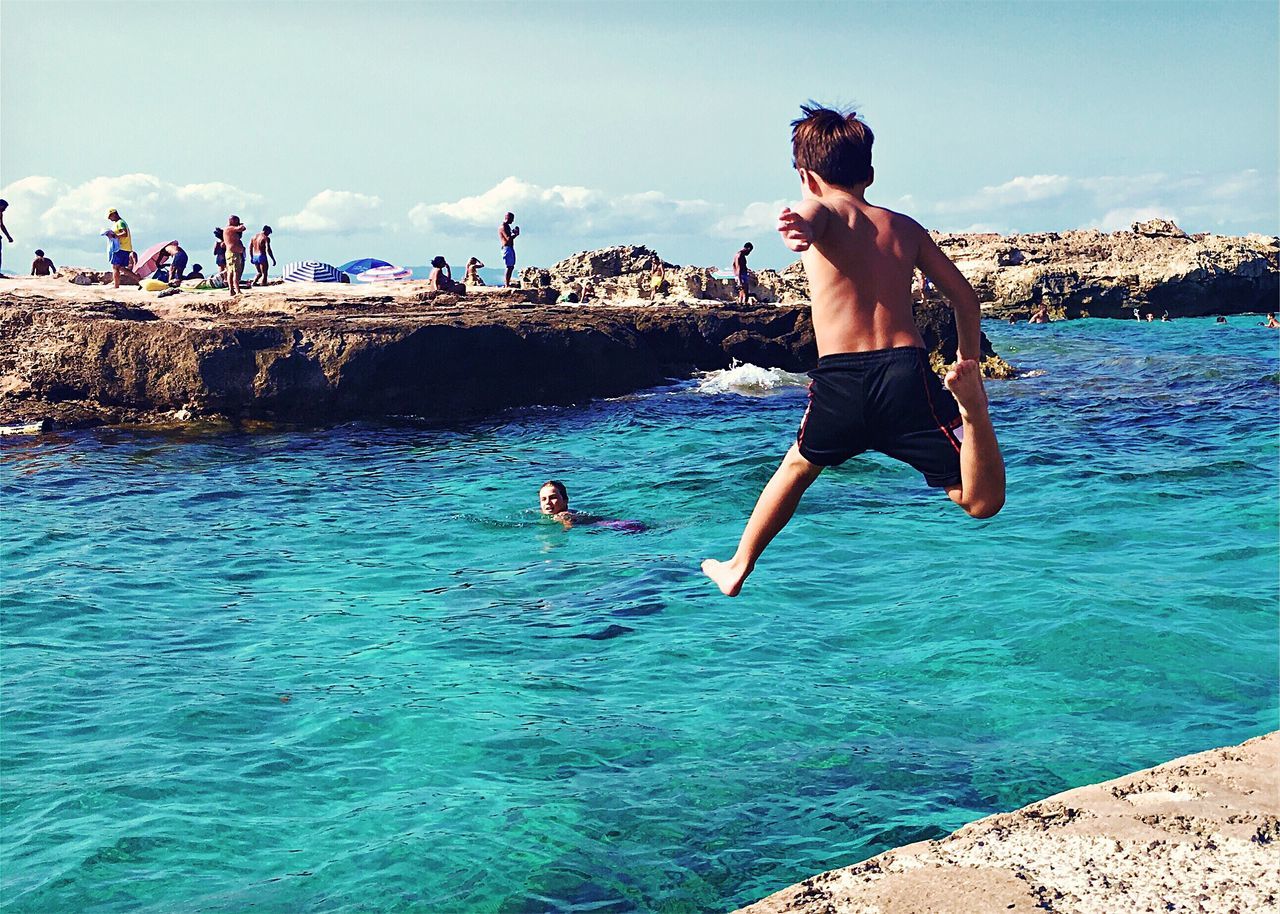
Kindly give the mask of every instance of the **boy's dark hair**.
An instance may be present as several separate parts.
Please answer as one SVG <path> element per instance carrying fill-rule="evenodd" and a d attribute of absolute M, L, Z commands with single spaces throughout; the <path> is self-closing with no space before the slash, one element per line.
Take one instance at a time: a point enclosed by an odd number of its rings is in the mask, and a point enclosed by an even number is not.
<path fill-rule="evenodd" d="M 874 136 L 869 126 L 857 118 L 856 112 L 843 113 L 812 102 L 801 107 L 803 116 L 792 122 L 793 154 L 793 167 L 809 171 L 817 175 L 829 184 L 842 187 L 852 187 L 866 182 L 871 176 L 872 147 Z"/>
<path fill-rule="evenodd" d="M 224 236 L 223 230 L 221 227 L 213 228 L 213 233 L 216 238 L 223 240 Z"/>
<path fill-rule="evenodd" d="M 36 249 L 34 253 L 38 257 L 43 258 L 45 255 L 44 251 L 40 249 Z"/>
<path fill-rule="evenodd" d="M 564 484 L 558 480 L 548 480 L 539 487 L 541 489 L 550 486 L 555 488 L 563 499 L 567 502 L 568 498 L 567 490 Z"/>
<path fill-rule="evenodd" d="M 431 266 L 438 269 L 443 267 L 446 262 L 445 257 L 438 255 L 431 260 Z"/>
<path fill-rule="evenodd" d="M 268 225 L 264 225 L 262 230 L 264 234 L 268 235 L 272 234 L 272 228 Z"/>

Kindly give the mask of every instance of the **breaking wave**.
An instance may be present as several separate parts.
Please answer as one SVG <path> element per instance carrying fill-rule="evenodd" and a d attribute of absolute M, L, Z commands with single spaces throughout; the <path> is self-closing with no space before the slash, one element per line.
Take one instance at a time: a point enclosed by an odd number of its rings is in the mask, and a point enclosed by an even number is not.
<path fill-rule="evenodd" d="M 781 389 L 807 386 L 808 380 L 807 375 L 789 372 L 776 368 L 765 368 L 749 363 L 741 363 L 734 359 L 729 369 L 706 372 L 698 376 L 697 392 L 710 394 L 731 393 L 753 396 L 763 395 Z"/>

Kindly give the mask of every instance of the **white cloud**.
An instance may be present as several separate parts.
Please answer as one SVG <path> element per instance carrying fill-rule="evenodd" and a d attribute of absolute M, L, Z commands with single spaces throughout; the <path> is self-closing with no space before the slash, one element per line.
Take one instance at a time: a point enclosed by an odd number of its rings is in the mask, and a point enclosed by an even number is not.
<path fill-rule="evenodd" d="M 746 206 L 741 212 L 725 216 L 718 221 L 713 228 L 713 233 L 721 237 L 733 238 L 763 234 L 773 234 L 776 230 L 779 212 L 794 201 L 779 200 L 772 202 L 754 202 Z"/>
<path fill-rule="evenodd" d="M 39 239 L 39 243 L 64 242 L 89 247 L 97 243 L 97 237 L 106 227 L 106 212 L 114 206 L 141 237 L 154 237 L 163 232 L 172 233 L 196 220 L 212 225 L 221 224 L 231 212 L 247 212 L 262 205 L 263 197 L 223 183 L 177 185 L 147 174 L 140 173 L 113 177 L 99 177 L 73 186 L 45 176 L 32 176 L 13 182 L 0 190 L 0 196 L 9 201 L 9 217 L 23 228 L 24 237 Z"/>
<path fill-rule="evenodd" d="M 1253 168 L 1237 172 L 1216 174 L 1192 173 L 1173 175 L 1162 173 L 1076 177 L 1057 175 L 1018 176 L 998 185 L 983 187 L 976 193 L 920 207 L 931 227 L 961 232 L 974 223 L 1004 232 L 1078 228 L 1127 229 L 1132 222 L 1157 217 L 1172 219 L 1191 232 L 1233 223 L 1246 231 L 1274 229 L 1279 192 L 1276 178 Z"/>
<path fill-rule="evenodd" d="M 279 228 L 304 233 L 326 233 L 340 235 L 347 235 L 363 231 L 378 231 L 389 227 L 381 218 L 382 201 L 379 197 L 353 192 L 327 189 L 313 196 L 299 213 L 280 217 L 277 221 Z"/>
<path fill-rule="evenodd" d="M 506 212 L 516 212 L 517 221 L 537 225 L 540 231 L 579 237 L 594 234 L 620 235 L 665 234 L 689 234 L 707 231 L 721 214 L 721 208 L 705 201 L 676 199 L 657 191 L 612 195 L 603 191 L 575 185 L 539 186 L 511 176 L 480 194 L 442 203 L 420 203 L 409 210 L 408 217 L 414 227 L 426 231 L 443 233 L 489 231 L 495 233 Z"/>

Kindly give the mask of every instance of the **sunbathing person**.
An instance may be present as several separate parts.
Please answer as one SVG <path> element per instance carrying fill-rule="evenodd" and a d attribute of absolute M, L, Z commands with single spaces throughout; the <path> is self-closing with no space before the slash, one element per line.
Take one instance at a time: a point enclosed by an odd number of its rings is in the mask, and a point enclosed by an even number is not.
<path fill-rule="evenodd" d="M 451 274 L 451 268 L 443 256 L 437 256 L 431 261 L 432 270 L 428 279 L 428 290 L 461 294 L 465 293 L 465 288 L 463 284 L 453 280 Z"/>
<path fill-rule="evenodd" d="M 484 264 L 475 257 L 471 257 L 466 264 L 463 283 L 467 286 L 484 286 L 485 282 L 478 274 L 479 269 L 484 268 Z"/>

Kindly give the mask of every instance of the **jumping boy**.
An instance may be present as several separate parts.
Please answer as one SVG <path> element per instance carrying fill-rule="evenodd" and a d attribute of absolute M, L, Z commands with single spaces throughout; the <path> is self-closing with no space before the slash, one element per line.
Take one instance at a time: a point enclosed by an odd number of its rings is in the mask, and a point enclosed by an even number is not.
<path fill-rule="evenodd" d="M 792 123 L 794 164 L 802 184 L 802 202 L 781 212 L 777 228 L 789 250 L 800 252 L 810 286 L 812 319 L 820 361 L 812 372 L 808 405 L 795 442 L 757 501 L 734 556 L 727 561 L 705 560 L 701 568 L 727 596 L 736 596 L 764 549 L 789 521 L 806 489 L 823 471 L 871 448 L 910 464 L 974 518 L 990 518 L 1002 508 L 1005 495 L 1004 465 L 989 414 L 980 371 L 980 306 L 969 283 L 918 223 L 906 216 L 868 203 L 864 193 L 875 177 L 871 166 L 872 130 L 855 116 L 812 105 L 802 107 L 803 116 Z M 955 313 L 958 341 L 957 360 L 941 383 L 931 369 L 912 313 L 911 280 L 917 267 L 947 297 Z"/>

